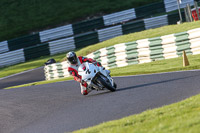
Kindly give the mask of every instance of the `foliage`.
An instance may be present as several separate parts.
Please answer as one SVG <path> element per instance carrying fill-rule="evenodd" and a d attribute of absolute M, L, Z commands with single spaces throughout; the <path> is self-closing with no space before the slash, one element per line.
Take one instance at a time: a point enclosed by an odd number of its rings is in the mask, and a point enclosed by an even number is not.
<path fill-rule="evenodd" d="M 0 3 L 0 31 L 0 41 L 8 40 L 14 38 L 24 35 L 26 35 L 32 32 L 37 32 L 46 29 L 79 21 L 84 20 L 88 18 L 91 18 L 105 14 L 111 13 L 127 9 L 140 6 L 154 2 L 161 1 L 159 0 L 124 0 L 122 3 L 121 0 L 82 0 L 25 0 L 1 0 Z"/>

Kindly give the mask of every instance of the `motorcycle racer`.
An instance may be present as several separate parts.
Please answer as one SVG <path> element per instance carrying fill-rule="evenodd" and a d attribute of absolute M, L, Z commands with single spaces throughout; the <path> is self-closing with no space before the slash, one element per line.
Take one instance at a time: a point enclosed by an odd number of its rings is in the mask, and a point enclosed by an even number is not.
<path fill-rule="evenodd" d="M 99 66 L 97 67 L 102 67 L 101 63 L 94 60 L 90 58 L 82 57 L 84 56 L 79 56 L 77 57 L 75 52 L 71 51 L 72 52 L 69 52 L 66 54 L 67 60 L 69 64 L 68 71 L 70 74 L 71 75 L 75 78 L 73 79 L 80 83 L 81 91 L 81 92 L 83 95 L 87 95 L 90 91 L 91 93 L 91 89 L 87 88 L 87 83 L 83 81 L 82 82 L 82 78 L 78 73 L 78 69 L 81 64 L 85 62 L 94 63 L 92 64 Z M 110 74 L 110 72 L 111 71 L 107 70 L 107 73 Z"/>

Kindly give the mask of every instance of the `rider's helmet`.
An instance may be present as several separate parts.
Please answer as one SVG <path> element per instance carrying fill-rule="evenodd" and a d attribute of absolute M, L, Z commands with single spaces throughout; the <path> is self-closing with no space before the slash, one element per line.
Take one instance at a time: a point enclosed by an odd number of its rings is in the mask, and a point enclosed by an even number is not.
<path fill-rule="evenodd" d="M 71 51 L 72 52 L 68 52 L 66 55 L 68 61 L 72 64 L 77 64 L 77 57 L 75 52 Z"/>

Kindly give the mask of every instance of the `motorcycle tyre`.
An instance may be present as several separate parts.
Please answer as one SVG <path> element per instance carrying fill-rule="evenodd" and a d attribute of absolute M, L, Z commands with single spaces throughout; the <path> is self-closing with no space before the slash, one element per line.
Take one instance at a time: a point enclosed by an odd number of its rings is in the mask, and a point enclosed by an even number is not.
<path fill-rule="evenodd" d="M 104 80 L 100 77 L 97 79 L 97 83 L 98 82 L 101 84 L 106 88 L 112 92 L 116 91 L 116 88 L 114 87 L 110 84 L 109 84 Z"/>

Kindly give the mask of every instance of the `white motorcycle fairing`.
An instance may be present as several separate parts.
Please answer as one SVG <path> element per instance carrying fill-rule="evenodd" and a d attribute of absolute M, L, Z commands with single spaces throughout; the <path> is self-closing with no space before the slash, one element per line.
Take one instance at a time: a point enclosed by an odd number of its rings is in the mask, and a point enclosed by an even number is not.
<path fill-rule="evenodd" d="M 97 90 L 103 90 L 103 88 L 109 88 L 104 86 L 106 85 L 103 85 L 95 82 L 96 78 L 98 78 L 99 75 L 103 81 L 104 80 L 108 85 L 109 83 L 112 87 L 114 86 L 114 82 L 113 80 L 106 71 L 106 70 L 102 68 L 104 67 L 99 67 L 91 63 L 85 62 L 79 66 L 78 70 L 78 74 L 82 76 L 82 80 L 86 82 L 90 88 L 95 88 Z"/>

